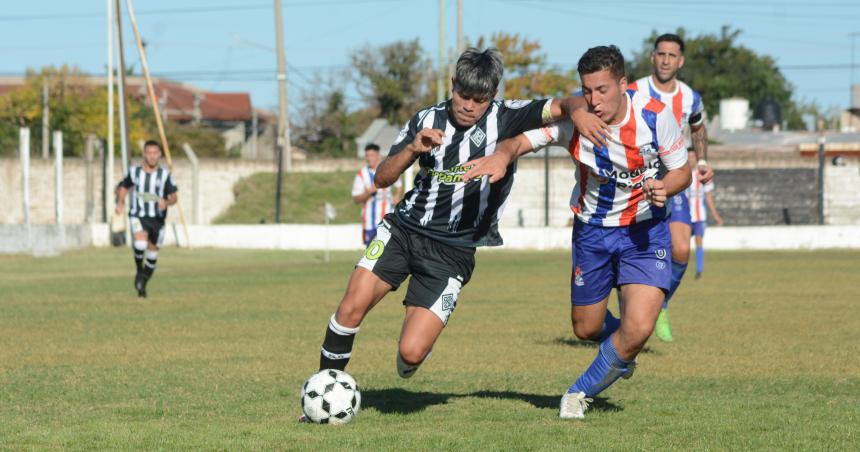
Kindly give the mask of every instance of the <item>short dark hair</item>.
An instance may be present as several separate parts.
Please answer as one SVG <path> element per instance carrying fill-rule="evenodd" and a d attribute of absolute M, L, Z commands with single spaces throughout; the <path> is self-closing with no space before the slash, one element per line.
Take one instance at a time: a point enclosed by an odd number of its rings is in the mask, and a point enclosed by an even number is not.
<path fill-rule="evenodd" d="M 147 140 L 144 144 L 144 149 L 145 149 L 150 146 L 154 146 L 158 147 L 159 151 L 163 151 L 163 150 L 159 142 L 154 140 Z"/>
<path fill-rule="evenodd" d="M 369 143 L 364 147 L 365 151 L 373 151 L 380 152 L 380 146 L 374 143 Z"/>
<path fill-rule="evenodd" d="M 612 45 L 608 46 L 599 46 L 588 49 L 579 60 L 577 67 L 578 72 L 581 78 L 584 74 L 589 74 L 605 70 L 609 70 L 612 75 L 619 79 L 625 76 L 625 67 L 624 58 L 621 52 L 617 46 Z"/>
<path fill-rule="evenodd" d="M 676 34 L 668 33 L 659 36 L 656 40 L 654 44 L 654 50 L 656 50 L 659 43 L 664 42 L 671 42 L 676 43 L 679 45 L 681 53 L 683 54 L 685 46 L 684 47 L 684 42 L 682 38 Z"/>
<path fill-rule="evenodd" d="M 501 53 L 495 48 L 489 48 L 483 51 L 473 48 L 469 48 L 462 53 L 457 62 L 454 79 L 458 92 L 469 97 L 493 97 L 503 76 L 504 68 Z"/>

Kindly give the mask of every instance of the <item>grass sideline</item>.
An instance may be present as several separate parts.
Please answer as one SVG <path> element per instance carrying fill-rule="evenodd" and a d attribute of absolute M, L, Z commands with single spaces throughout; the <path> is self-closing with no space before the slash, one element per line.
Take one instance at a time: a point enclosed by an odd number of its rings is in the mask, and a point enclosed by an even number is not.
<path fill-rule="evenodd" d="M 324 264 L 321 253 L 167 249 L 163 249 L 147 301 L 132 297 L 132 254 L 126 249 L 83 250 L 51 258 L 0 256 L 0 449 L 223 450 L 453 450 L 854 450 L 860 441 L 860 362 L 856 355 L 860 331 L 860 288 L 856 282 L 859 252 L 708 252 L 703 280 L 686 279 L 671 306 L 676 343 L 649 342 L 633 379 L 616 384 L 602 395 L 584 421 L 561 421 L 557 416 L 558 397 L 594 356 L 596 347 L 572 339 L 568 317 L 569 254 L 562 252 L 479 252 L 477 269 L 432 357 L 410 381 L 397 378 L 393 358 L 402 317 L 401 290 L 385 299 L 364 321 L 349 370 L 363 388 L 363 408 L 355 422 L 342 427 L 297 424 L 299 386 L 317 367 L 319 346 L 327 320 L 339 300 L 358 252 L 334 253 L 332 263 Z"/>
<path fill-rule="evenodd" d="M 282 214 L 281 223 L 320 224 L 324 223 L 324 202 L 330 202 L 337 211 L 337 216 L 331 223 L 336 224 L 357 223 L 361 221 L 361 206 L 353 202 L 351 194 L 352 185 L 355 174 L 354 170 L 322 173 L 294 173 L 286 174 L 283 179 Z M 273 173 L 257 173 L 241 179 L 233 187 L 235 201 L 227 210 L 212 222 L 218 224 L 245 224 L 274 223 L 275 176 Z"/>

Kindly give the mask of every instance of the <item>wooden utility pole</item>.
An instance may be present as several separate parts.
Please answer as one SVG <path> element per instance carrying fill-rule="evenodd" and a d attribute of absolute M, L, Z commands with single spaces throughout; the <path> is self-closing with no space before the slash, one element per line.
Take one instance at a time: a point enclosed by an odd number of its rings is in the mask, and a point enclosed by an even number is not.
<path fill-rule="evenodd" d="M 275 14 L 276 41 L 277 63 L 277 75 L 279 98 L 279 113 L 277 145 L 277 168 L 275 218 L 275 223 L 280 223 L 283 172 L 285 164 L 287 173 L 292 171 L 292 162 L 289 121 L 288 114 L 286 62 L 285 60 L 282 9 L 282 0 L 274 0 Z"/>
<path fill-rule="evenodd" d="M 445 0 L 438 0 L 438 62 L 437 85 L 437 102 L 441 102 L 445 100 L 446 97 L 445 82 L 444 78 L 447 73 L 445 58 L 445 39 L 444 35 L 445 31 Z"/>
<path fill-rule="evenodd" d="M 125 174 L 128 170 L 130 156 L 128 142 L 128 124 L 126 92 L 126 82 L 125 65 L 122 28 L 122 22 L 120 0 L 115 0 L 115 13 L 117 28 L 117 42 L 119 53 L 119 68 L 118 70 L 120 81 L 118 88 L 120 117 L 121 153 L 123 172 Z"/>
<path fill-rule="evenodd" d="M 465 45 L 463 31 L 463 0 L 457 0 L 457 53 L 458 57 L 462 54 L 465 49 Z"/>

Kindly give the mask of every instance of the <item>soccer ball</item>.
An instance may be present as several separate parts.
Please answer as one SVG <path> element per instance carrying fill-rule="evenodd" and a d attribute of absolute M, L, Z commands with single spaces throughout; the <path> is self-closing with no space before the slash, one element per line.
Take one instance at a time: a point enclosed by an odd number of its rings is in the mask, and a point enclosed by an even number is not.
<path fill-rule="evenodd" d="M 332 369 L 327 369 L 314 374 L 304 383 L 301 393 L 301 400 L 302 410 L 309 420 L 315 423 L 326 424 L 345 424 L 351 421 L 357 414 L 360 408 L 361 396 L 358 386 L 353 377 L 343 371 Z"/>

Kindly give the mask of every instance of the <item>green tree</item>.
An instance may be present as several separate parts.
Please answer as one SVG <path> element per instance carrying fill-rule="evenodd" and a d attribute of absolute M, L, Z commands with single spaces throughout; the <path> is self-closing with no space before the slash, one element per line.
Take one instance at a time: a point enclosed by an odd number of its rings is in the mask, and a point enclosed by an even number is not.
<path fill-rule="evenodd" d="M 769 95 L 780 105 L 783 117 L 790 129 L 803 129 L 804 125 L 801 117 L 802 113 L 810 111 L 810 106 L 799 106 L 792 98 L 793 87 L 781 73 L 774 59 L 767 55 L 761 55 L 735 42 L 742 31 L 723 26 L 719 35 L 705 34 L 693 37 L 688 34 L 685 29 L 680 28 L 675 32 L 685 40 L 685 63 L 679 74 L 680 78 L 701 93 L 707 111 L 711 116 L 719 112 L 719 101 L 725 98 L 737 96 L 748 99 L 752 110 Z M 660 33 L 653 31 L 651 35 L 644 40 L 641 51 L 635 52 L 627 67 L 628 75 L 631 79 L 637 79 L 653 72 L 650 58 L 654 43 Z"/>
<path fill-rule="evenodd" d="M 301 93 L 301 118 L 295 129 L 295 134 L 297 145 L 314 155 L 341 156 L 349 156 L 354 155 L 355 138 L 365 129 L 376 114 L 375 109 L 366 109 L 353 112 L 349 111 L 344 90 L 333 78 L 326 80 L 317 76 L 312 84 L 312 88 Z"/>
<path fill-rule="evenodd" d="M 424 53 L 418 39 L 410 41 L 400 41 L 379 47 L 368 46 L 358 50 L 351 56 L 352 65 L 358 75 L 357 79 L 359 90 L 372 99 L 375 108 L 379 110 L 379 116 L 395 124 L 402 124 L 412 115 L 425 95 L 428 77 L 432 77 L 432 71 L 427 71 L 432 65 L 423 55 Z"/>
<path fill-rule="evenodd" d="M 566 71 L 557 66 L 550 66 L 547 62 L 547 56 L 540 52 L 541 47 L 539 41 L 531 41 L 516 34 L 497 32 L 488 38 L 482 37 L 477 41 L 476 47 L 480 49 L 490 46 L 497 48 L 502 53 L 505 68 L 504 85 L 504 97 L 510 99 L 523 99 L 550 96 L 568 96 L 579 87 L 577 72 L 572 68 Z"/>

